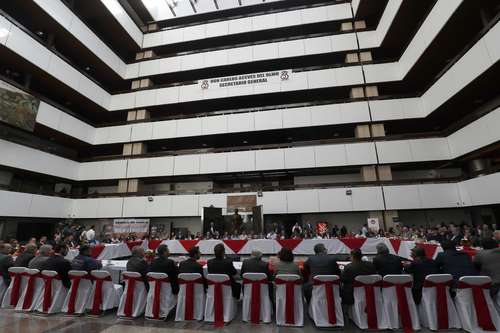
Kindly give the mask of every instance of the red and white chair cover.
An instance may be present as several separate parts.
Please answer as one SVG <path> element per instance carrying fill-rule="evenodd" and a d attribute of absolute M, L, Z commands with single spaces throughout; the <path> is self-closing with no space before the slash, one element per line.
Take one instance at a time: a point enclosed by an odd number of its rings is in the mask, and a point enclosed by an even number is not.
<path fill-rule="evenodd" d="M 17 311 L 30 312 L 34 310 L 37 304 L 38 300 L 41 296 L 44 288 L 44 282 L 38 269 L 30 269 L 26 268 L 23 274 L 26 276 L 27 280 L 26 286 L 23 290 L 15 309 Z"/>
<path fill-rule="evenodd" d="M 176 305 L 176 300 L 173 294 L 168 275 L 164 273 L 159 273 L 151 272 L 147 274 L 149 285 L 149 291 L 147 295 L 146 310 L 145 316 L 149 319 L 155 319 L 157 320 L 166 318 L 170 312 Z"/>
<path fill-rule="evenodd" d="M 371 329 L 376 330 L 389 329 L 390 327 L 388 318 L 383 305 L 381 289 L 382 283 L 382 277 L 379 275 L 367 275 L 363 276 L 357 276 L 353 284 L 353 289 L 354 303 L 349 312 L 351 320 L 361 329 Z"/>
<path fill-rule="evenodd" d="M 27 279 L 28 278 L 24 275 L 26 268 L 22 267 L 10 267 L 8 270 L 11 279 L 10 283 L 5 292 L 2 301 L 1 308 L 15 308 L 23 291 L 26 287 Z"/>
<path fill-rule="evenodd" d="M 499 291 L 496 296 L 496 300 L 495 305 L 499 314 L 500 314 L 500 291 Z"/>
<path fill-rule="evenodd" d="M 121 298 L 117 313 L 118 317 L 135 318 L 142 316 L 145 312 L 147 293 L 145 284 L 143 279 L 140 273 L 134 272 L 130 272 L 126 271 L 122 273 L 122 279 L 125 283 L 125 289 Z"/>
<path fill-rule="evenodd" d="M 486 276 L 465 276 L 460 278 L 456 292 L 455 303 L 459 317 L 461 321 L 463 329 L 469 332 L 479 333 L 484 332 L 500 332 L 500 319 L 490 295 L 491 278 Z"/>
<path fill-rule="evenodd" d="M 336 275 L 318 275 L 313 278 L 312 296 L 309 305 L 309 315 L 313 320 L 317 327 L 339 327 L 344 326 L 344 321 L 340 293 L 340 278 Z"/>
<path fill-rule="evenodd" d="M 206 278 L 208 287 L 207 292 L 205 307 L 204 321 L 214 323 L 215 327 L 223 327 L 225 322 L 231 322 L 235 317 L 237 309 L 236 302 L 232 294 L 231 281 L 228 275 L 224 274 L 208 274 Z"/>
<path fill-rule="evenodd" d="M 421 324 L 425 327 L 434 330 L 460 329 L 462 327 L 453 301 L 450 294 L 450 288 L 453 284 L 453 279 L 451 274 L 433 274 L 426 277 L 423 287 L 421 303 L 419 309 Z"/>
<path fill-rule="evenodd" d="M 89 301 L 87 304 L 87 309 L 90 310 L 88 314 L 95 315 L 101 315 L 103 311 L 104 311 L 116 308 L 119 304 L 123 289 L 121 285 L 115 285 L 112 281 L 110 273 L 104 270 L 95 270 L 90 273 L 91 277 L 94 282 Z"/>
<path fill-rule="evenodd" d="M 250 322 L 254 324 L 257 324 L 261 322 L 267 323 L 271 323 L 272 309 L 269 291 L 269 282 L 266 274 L 262 273 L 243 273 L 243 303 L 242 320 L 245 322 Z"/>
<path fill-rule="evenodd" d="M 202 275 L 198 273 L 182 273 L 178 275 L 179 291 L 177 300 L 177 304 L 175 321 L 195 320 L 202 321 L 204 314 L 205 300 L 204 281 Z"/>
<path fill-rule="evenodd" d="M 43 291 L 37 302 L 35 307 L 36 311 L 41 313 L 48 314 L 52 314 L 61 312 L 62 307 L 68 291 L 63 285 L 59 276 L 56 271 L 43 270 L 41 274 L 44 283 L 43 287 Z"/>
<path fill-rule="evenodd" d="M 3 296 L 8 287 L 6 283 L 5 283 L 3 278 L 0 278 L 0 300 L 4 299 L 3 298 Z"/>
<path fill-rule="evenodd" d="M 412 289 L 413 277 L 410 275 L 386 275 L 383 279 L 382 293 L 384 306 L 389 322 L 390 328 L 394 329 L 398 329 L 402 328 L 405 332 L 410 332 L 413 330 L 420 330 L 420 323 L 417 308 L 413 298 Z"/>
<path fill-rule="evenodd" d="M 63 304 L 62 311 L 63 312 L 69 315 L 80 315 L 84 313 L 88 302 L 89 302 L 92 291 L 92 282 L 90 278 L 89 279 L 89 274 L 85 271 L 72 270 L 68 272 L 69 277 L 71 281 L 71 286 L 67 294 Z"/>
<path fill-rule="evenodd" d="M 282 326 L 303 326 L 304 318 L 303 300 L 302 291 L 302 281 L 300 276 L 292 274 L 278 274 L 275 278 L 274 282 L 276 287 L 276 324 Z"/>

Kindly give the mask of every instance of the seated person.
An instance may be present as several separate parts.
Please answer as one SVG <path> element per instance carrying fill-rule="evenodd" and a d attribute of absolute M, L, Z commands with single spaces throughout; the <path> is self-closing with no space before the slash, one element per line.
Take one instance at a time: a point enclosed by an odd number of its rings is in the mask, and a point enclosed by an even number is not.
<path fill-rule="evenodd" d="M 10 282 L 10 277 L 8 269 L 13 266 L 14 263 L 12 258 L 10 254 L 12 250 L 12 246 L 8 243 L 0 243 L 0 272 L 1 276 L 3 279 L 6 286 L 8 286 Z"/>
<path fill-rule="evenodd" d="M 29 265 L 28 263 L 28 268 L 33 269 L 37 269 L 41 270 L 42 265 L 48 260 L 51 254 L 52 250 L 52 246 L 47 244 L 45 245 L 41 245 L 39 249 L 39 254 L 30 260 Z"/>
<path fill-rule="evenodd" d="M 35 257 L 37 249 L 36 243 L 28 243 L 25 247 L 24 251 L 18 256 L 14 262 L 14 267 L 28 267 L 29 262 Z"/>
<path fill-rule="evenodd" d="M 298 265 L 294 263 L 294 256 L 292 250 L 286 247 L 282 247 L 278 254 L 279 261 L 274 265 L 274 276 L 281 274 L 293 274 L 298 275 L 302 278 L 302 274 Z"/>
<path fill-rule="evenodd" d="M 179 265 L 179 273 L 198 273 L 203 277 L 204 274 L 202 265 L 197 262 L 200 258 L 200 251 L 198 246 L 194 246 L 189 249 L 188 254 L 189 257 L 186 260 L 182 261 Z"/>
<path fill-rule="evenodd" d="M 231 281 L 232 293 L 234 298 L 238 299 L 240 298 L 241 286 L 235 281 L 234 276 L 237 275 L 237 272 L 233 265 L 233 262 L 229 259 L 225 257 L 225 250 L 224 246 L 221 242 L 214 247 L 215 258 L 207 261 L 208 274 L 225 274 L 229 275 Z"/>
<path fill-rule="evenodd" d="M 456 283 L 460 277 L 465 276 L 470 276 L 479 275 L 469 255 L 465 253 L 457 251 L 455 246 L 453 242 L 449 241 L 443 241 L 441 245 L 444 251 L 438 254 L 435 261 L 441 273 L 446 274 L 451 274 Z"/>
<path fill-rule="evenodd" d="M 144 258 L 145 254 L 144 248 L 139 245 L 133 247 L 131 253 L 132 251 L 132 257 L 127 261 L 126 268 L 127 271 L 140 273 L 146 285 L 146 288 L 148 288 L 147 276 L 146 275 L 148 272 L 148 265 Z"/>
<path fill-rule="evenodd" d="M 412 292 L 414 300 L 416 304 L 420 304 L 422 296 L 422 290 L 425 279 L 427 275 L 434 274 L 439 274 L 439 270 L 434 260 L 427 258 L 426 253 L 424 248 L 416 246 L 411 251 L 411 255 L 414 260 L 412 263 L 405 268 L 406 273 L 413 275 L 413 281 Z"/>
<path fill-rule="evenodd" d="M 259 250 L 253 249 L 251 253 L 251 257 L 243 261 L 240 273 L 242 277 L 244 273 L 265 273 L 269 281 L 271 278 L 271 274 L 269 268 L 268 262 L 262 260 L 262 254 Z"/>
<path fill-rule="evenodd" d="M 343 304 L 350 305 L 354 304 L 353 285 L 356 276 L 377 274 L 374 264 L 372 262 L 364 261 L 362 259 L 363 255 L 360 249 L 353 249 L 351 252 L 351 263 L 345 266 L 344 270 L 341 277 L 341 280 L 343 284 L 342 292 L 341 292 Z"/>
<path fill-rule="evenodd" d="M 310 257 L 305 261 L 304 266 L 304 276 L 309 276 L 308 281 L 304 285 L 304 294 L 307 301 L 310 300 L 313 287 L 313 278 L 318 275 L 337 275 L 340 277 L 341 273 L 337 263 L 336 257 L 328 255 L 327 250 L 324 245 L 320 243 L 314 246 L 314 251 L 315 255 Z"/>
<path fill-rule="evenodd" d="M 47 270 L 56 271 L 61 279 L 62 284 L 65 288 L 69 288 L 71 286 L 71 282 L 69 278 L 68 273 L 71 269 L 71 263 L 64 258 L 67 254 L 68 250 L 67 245 L 63 243 L 58 243 L 53 246 L 53 255 L 48 258 L 41 266 L 41 270 Z"/>
<path fill-rule="evenodd" d="M 167 245 L 163 244 L 157 248 L 157 255 L 158 255 L 152 263 L 149 270 L 151 272 L 163 273 L 167 274 L 169 279 L 173 295 L 174 294 L 178 294 L 179 289 L 178 282 L 178 270 L 176 265 L 173 260 L 168 258 L 170 254 L 169 250 Z"/>
<path fill-rule="evenodd" d="M 82 245 L 79 250 L 79 254 L 72 260 L 71 265 L 73 270 L 78 270 L 85 271 L 89 273 L 93 270 L 98 270 L 102 268 L 102 265 L 100 261 L 92 258 L 91 254 L 91 250 L 90 246 L 86 245 Z"/>
<path fill-rule="evenodd" d="M 498 247 L 496 240 L 492 239 L 483 239 L 482 244 L 483 250 L 478 252 L 475 256 L 473 261 L 479 271 L 481 275 L 489 276 L 492 280 L 492 285 L 490 289 L 491 295 L 494 300 L 500 289 L 500 247 Z"/>
<path fill-rule="evenodd" d="M 373 263 L 376 269 L 377 273 L 383 276 L 391 274 L 401 274 L 403 266 L 402 265 L 401 259 L 397 256 L 389 253 L 388 247 L 383 243 L 378 243 L 376 246 L 377 251 L 377 255 L 373 258 Z"/>

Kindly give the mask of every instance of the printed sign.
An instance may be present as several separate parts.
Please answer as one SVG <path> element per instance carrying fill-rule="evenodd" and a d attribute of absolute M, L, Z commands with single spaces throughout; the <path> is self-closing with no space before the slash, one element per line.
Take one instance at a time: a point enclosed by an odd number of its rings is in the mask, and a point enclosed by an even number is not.
<path fill-rule="evenodd" d="M 278 83 L 283 81 L 287 81 L 291 80 L 292 76 L 292 70 L 279 70 L 275 71 L 255 73 L 224 77 L 207 79 L 199 81 L 200 88 L 204 90 L 220 88 L 224 88 L 242 86 L 257 85 L 271 83 Z"/>
<path fill-rule="evenodd" d="M 379 230 L 380 229 L 379 220 L 378 218 L 369 218 L 367 219 L 368 229 L 371 231 L 377 233 Z"/>
<path fill-rule="evenodd" d="M 127 235 L 130 233 L 135 233 L 138 237 L 149 232 L 149 228 L 150 220 L 148 219 L 115 219 L 113 222 L 113 233 Z"/>

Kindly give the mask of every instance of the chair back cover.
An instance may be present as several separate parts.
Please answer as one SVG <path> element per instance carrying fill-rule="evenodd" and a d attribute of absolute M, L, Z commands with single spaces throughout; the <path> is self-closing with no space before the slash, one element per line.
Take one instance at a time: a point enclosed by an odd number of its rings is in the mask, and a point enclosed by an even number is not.
<path fill-rule="evenodd" d="M 26 287 L 27 279 L 24 275 L 26 268 L 22 267 L 10 267 L 8 270 L 11 280 L 4 293 L 1 305 L 1 308 L 15 308 L 23 291 Z M 3 283 L 3 279 L 1 279 Z"/>
<path fill-rule="evenodd" d="M 90 310 L 90 314 L 97 315 L 104 311 L 116 308 L 119 304 L 122 292 L 122 287 L 113 283 L 110 273 L 105 270 L 94 270 L 90 272 L 90 274 L 94 281 L 89 301 L 87 304 L 87 309 Z"/>
<path fill-rule="evenodd" d="M 269 291 L 269 282 L 266 273 L 243 273 L 243 299 L 242 320 L 245 322 L 260 323 L 258 322 L 271 323 L 272 309 Z"/>
<path fill-rule="evenodd" d="M 456 308 L 464 330 L 471 332 L 483 332 L 500 331 L 500 319 L 490 294 L 491 278 L 486 276 L 465 276 L 460 278 L 456 291 L 455 302 Z"/>
<path fill-rule="evenodd" d="M 125 283 L 125 288 L 119 304 L 117 315 L 121 317 L 136 318 L 143 315 L 145 311 L 147 296 L 146 288 L 145 283 L 140 273 L 126 271 L 122 273 L 122 279 Z"/>
<path fill-rule="evenodd" d="M 229 322 L 233 320 L 236 314 L 236 301 L 233 297 L 232 293 L 231 282 L 229 276 L 225 274 L 208 274 L 206 278 L 208 286 L 205 307 L 204 321 L 209 322 L 213 322 L 218 327 L 223 326 L 224 322 Z"/>
<path fill-rule="evenodd" d="M 336 275 L 318 275 L 313 278 L 312 295 L 309 305 L 309 314 L 317 327 L 340 327 L 344 326 L 344 321 L 340 295 L 340 278 Z"/>
<path fill-rule="evenodd" d="M 349 315 L 353 322 L 361 329 L 377 329 L 381 330 L 390 328 L 386 312 L 383 306 L 381 287 L 382 276 L 376 274 L 372 275 L 356 276 L 353 288 L 354 303 L 349 310 Z"/>
<path fill-rule="evenodd" d="M 68 291 L 61 310 L 64 313 L 71 315 L 78 315 L 84 313 L 88 302 L 89 302 L 92 290 L 92 281 L 88 278 L 89 274 L 85 271 L 76 270 L 72 270 L 68 272 L 68 274 L 71 281 L 71 286 Z"/>
<path fill-rule="evenodd" d="M 412 287 L 413 277 L 410 275 L 403 274 L 399 275 L 386 275 L 383 279 L 383 286 L 382 290 L 383 302 L 390 326 L 394 330 L 402 328 L 406 331 L 416 330 L 420 330 L 420 321 L 416 305 L 413 298 Z"/>
<path fill-rule="evenodd" d="M 16 311 L 30 312 L 35 310 L 38 300 L 41 296 L 43 291 L 44 282 L 38 269 L 33 269 L 25 268 L 25 272 L 23 274 L 27 277 L 26 287 L 22 291 L 21 296 L 16 306 Z"/>
<path fill-rule="evenodd" d="M 302 291 L 302 282 L 299 275 L 291 274 L 278 274 L 275 278 L 276 305 L 275 309 L 276 313 L 276 324 L 282 326 L 303 326 L 304 315 Z"/>
<path fill-rule="evenodd" d="M 35 308 L 37 312 L 48 314 L 52 314 L 61 312 L 63 304 L 67 294 L 68 290 L 64 287 L 58 274 L 56 271 L 47 270 L 43 270 L 41 273 L 44 282 L 43 291 L 41 296 L 38 300 Z"/>
<path fill-rule="evenodd" d="M 197 273 L 182 273 L 178 275 L 179 287 L 179 293 L 177 298 L 176 321 L 193 320 L 202 320 L 204 315 L 205 301 L 205 294 L 203 278 L 201 274 Z"/>
<path fill-rule="evenodd" d="M 170 281 L 168 279 L 168 275 L 164 273 L 151 272 L 147 274 L 149 285 L 149 290 L 147 295 L 146 310 L 145 314 L 147 318 L 158 319 L 166 318 L 169 313 L 176 306 L 176 300 L 172 292 Z"/>
<path fill-rule="evenodd" d="M 419 309 L 421 325 L 432 330 L 461 329 L 461 324 L 455 306 L 450 294 L 450 287 L 453 283 L 453 277 L 449 274 L 434 274 L 426 276 L 422 290 L 422 297 Z"/>

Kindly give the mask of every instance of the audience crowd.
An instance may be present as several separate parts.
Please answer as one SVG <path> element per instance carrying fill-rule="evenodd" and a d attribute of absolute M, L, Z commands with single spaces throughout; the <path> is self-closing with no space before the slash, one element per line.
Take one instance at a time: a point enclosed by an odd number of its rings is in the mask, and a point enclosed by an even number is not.
<path fill-rule="evenodd" d="M 263 261 L 261 252 L 254 248 L 251 258 L 244 260 L 239 275 L 231 259 L 225 256 L 225 248 L 223 244 L 219 244 L 214 247 L 215 258 L 207 261 L 207 272 L 215 274 L 226 274 L 230 276 L 233 296 L 238 299 L 241 291 L 240 278 L 244 273 L 266 273 L 270 283 L 277 274 L 297 274 L 304 279 L 304 293 L 307 300 L 311 297 L 312 278 L 317 275 L 337 275 L 341 276 L 343 304 L 353 304 L 353 283 L 356 276 L 372 274 L 386 275 L 407 273 L 413 275 L 413 294 L 416 304 L 420 302 L 423 283 L 426 275 L 441 273 L 451 274 L 456 283 L 461 276 L 478 275 L 486 275 L 491 277 L 493 281 L 491 292 L 494 296 L 500 290 L 500 230 L 493 231 L 486 225 L 478 227 L 452 225 L 440 225 L 432 228 L 396 227 L 389 230 L 384 236 L 427 241 L 440 243 L 443 250 L 434 260 L 427 257 L 424 249 L 418 246 L 412 250 L 412 261 L 406 261 L 390 253 L 386 245 L 382 243 L 377 244 L 377 254 L 370 260 L 364 256 L 360 249 L 352 249 L 349 262 L 341 271 L 335 255 L 328 255 L 324 244 L 317 244 L 314 248 L 315 254 L 306 259 L 303 265 L 298 265 L 291 250 L 284 246 L 278 254 L 278 260 L 269 262 Z M 102 263 L 91 256 L 92 245 L 97 242 L 95 230 L 93 226 L 85 230 L 77 226 L 64 226 L 62 230 L 58 230 L 52 238 L 42 237 L 38 240 L 34 238 L 21 245 L 14 239 L 8 242 L 0 242 L 0 274 L 6 284 L 10 282 L 9 267 L 24 267 L 57 271 L 65 288 L 70 286 L 68 275 L 69 270 L 78 270 L 89 271 L 102 268 Z M 168 275 L 173 293 L 177 294 L 179 288 L 177 277 L 179 273 L 203 273 L 199 249 L 195 246 L 190 249 L 188 258 L 178 263 L 169 258 L 170 254 L 167 245 L 160 245 L 156 250 L 156 257 L 152 260 L 147 260 L 143 246 L 132 247 L 132 255 L 127 261 L 126 270 L 140 273 L 147 285 L 146 273 L 151 272 L 162 272 Z M 467 254 L 457 250 L 457 246 L 466 244 L 483 247 L 473 258 Z M 332 231 L 318 237 L 346 237 L 350 236 L 345 227 L 338 228 L 335 226 Z M 293 229 L 294 237 L 305 237 L 309 232 L 307 227 L 303 229 L 297 224 Z M 79 248 L 79 254 L 71 261 L 65 259 L 69 248 Z M 359 233 L 358 237 L 378 236 L 369 232 L 365 225 Z M 283 230 L 272 230 L 270 236 L 282 234 Z M 133 235 L 129 235 L 128 240 L 136 239 Z M 240 235 L 239 240 L 246 235 Z"/>

